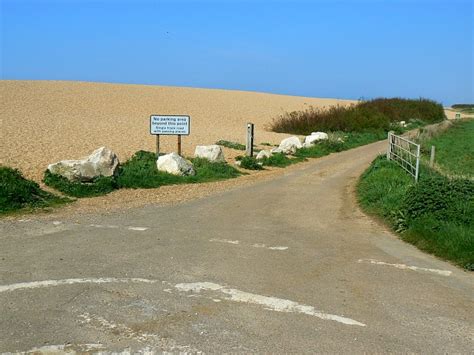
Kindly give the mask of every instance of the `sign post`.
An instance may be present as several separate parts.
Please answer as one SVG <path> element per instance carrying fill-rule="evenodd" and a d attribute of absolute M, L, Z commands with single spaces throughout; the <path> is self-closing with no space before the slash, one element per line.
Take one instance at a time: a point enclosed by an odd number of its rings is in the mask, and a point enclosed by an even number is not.
<path fill-rule="evenodd" d="M 252 157 L 253 155 L 253 150 L 254 130 L 254 124 L 252 123 L 247 123 L 247 129 L 246 148 L 246 155 Z"/>
<path fill-rule="evenodd" d="M 160 144 L 160 135 L 177 135 L 177 146 L 178 154 L 181 155 L 182 147 L 182 135 L 190 135 L 190 116 L 186 115 L 150 115 L 150 134 L 156 135 L 156 148 L 157 160 L 159 156 Z"/>

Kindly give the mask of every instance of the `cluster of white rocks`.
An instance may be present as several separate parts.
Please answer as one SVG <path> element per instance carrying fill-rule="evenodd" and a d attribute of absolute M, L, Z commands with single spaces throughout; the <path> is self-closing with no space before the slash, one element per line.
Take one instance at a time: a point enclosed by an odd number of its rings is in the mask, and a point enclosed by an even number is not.
<path fill-rule="evenodd" d="M 282 140 L 279 146 L 270 150 L 262 150 L 257 154 L 256 159 L 259 160 L 270 157 L 274 154 L 278 153 L 282 153 L 286 155 L 291 154 L 295 154 L 298 149 L 310 147 L 320 141 L 328 139 L 328 134 L 323 132 L 312 132 L 311 135 L 305 137 L 304 142 L 301 142 L 299 138 L 295 136 L 290 137 Z"/>
<path fill-rule="evenodd" d="M 69 181 L 88 182 L 99 176 L 113 176 L 117 174 L 119 165 L 119 160 L 116 154 L 106 147 L 101 147 L 94 151 L 90 156 L 77 160 L 65 160 L 49 165 L 48 169 L 51 173 L 60 175 L 66 177 Z M 279 146 L 271 150 L 262 150 L 257 154 L 256 159 L 259 160 L 271 157 L 274 153 L 295 154 L 297 150 L 305 147 L 309 147 L 320 141 L 328 139 L 328 135 L 323 132 L 313 132 L 301 142 L 299 138 L 295 136 L 287 138 L 282 140 Z M 183 176 L 195 175 L 195 170 L 192 163 L 174 152 L 166 155 L 159 156 L 156 163 L 157 169 L 171 174 Z M 206 159 L 212 162 L 225 162 L 224 152 L 221 146 L 218 145 L 196 146 L 194 157 Z"/>
<path fill-rule="evenodd" d="M 81 182 L 92 182 L 96 177 L 103 176 L 109 177 L 117 174 L 119 165 L 119 160 L 116 154 L 106 147 L 101 147 L 93 152 L 90 156 L 75 160 L 65 160 L 49 165 L 47 169 L 52 173 L 60 175 L 66 178 L 70 181 Z M 157 169 L 171 174 L 183 176 L 195 175 L 195 171 L 192 163 L 174 152 L 166 155 L 159 156 L 156 163 Z M 213 162 L 225 162 L 223 150 L 219 145 L 210 145 L 208 146 L 197 146 L 194 155 L 197 158 L 203 158 Z"/>

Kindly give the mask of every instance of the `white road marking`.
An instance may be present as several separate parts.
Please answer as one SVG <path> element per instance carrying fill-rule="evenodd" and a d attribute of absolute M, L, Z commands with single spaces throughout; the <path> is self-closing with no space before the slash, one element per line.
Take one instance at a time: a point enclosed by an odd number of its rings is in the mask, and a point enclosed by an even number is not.
<path fill-rule="evenodd" d="M 84 324 L 91 324 L 99 328 L 103 328 L 105 330 L 114 332 L 114 334 L 118 334 L 121 336 L 131 339 L 135 339 L 139 341 L 145 342 L 149 342 L 151 340 L 159 340 L 158 336 L 154 334 L 138 332 L 133 330 L 125 325 L 121 324 L 117 324 L 104 318 L 97 315 L 92 315 L 88 313 L 86 313 L 79 315 L 80 322 Z"/>
<path fill-rule="evenodd" d="M 237 245 L 241 243 L 237 240 L 218 239 L 211 239 L 208 241 L 213 242 L 227 243 Z"/>
<path fill-rule="evenodd" d="M 219 292 L 225 295 L 225 299 L 236 302 L 243 303 L 255 304 L 263 306 L 265 309 L 280 312 L 289 312 L 300 313 L 317 317 L 324 320 L 333 320 L 348 325 L 367 326 L 364 324 L 352 319 L 341 316 L 325 313 L 317 310 L 311 306 L 305 305 L 289 300 L 249 293 L 235 289 L 229 288 L 210 282 L 199 282 L 195 283 L 184 283 L 176 284 L 175 288 L 183 292 L 190 292 L 190 291 L 198 293 L 202 291 L 212 291 Z"/>
<path fill-rule="evenodd" d="M 19 290 L 28 289 L 42 288 L 47 287 L 52 287 L 64 285 L 80 284 L 91 283 L 95 284 L 110 283 L 155 283 L 159 281 L 155 280 L 140 278 L 77 278 L 75 279 L 49 280 L 42 281 L 38 281 L 19 283 L 7 285 L 0 285 L 0 293 Z"/>
<path fill-rule="evenodd" d="M 358 262 L 361 263 L 367 263 L 376 265 L 380 265 L 391 266 L 400 269 L 404 270 L 421 271 L 430 272 L 445 276 L 449 276 L 453 273 L 452 272 L 447 270 L 433 269 L 413 266 L 411 266 L 403 264 L 396 264 L 388 263 L 371 259 L 359 259 Z"/>
<path fill-rule="evenodd" d="M 258 243 L 254 244 L 253 243 L 252 247 L 259 248 L 263 248 L 271 250 L 277 250 L 281 251 L 289 249 L 287 248 L 289 247 L 281 246 L 268 246 L 264 244 Z M 214 238 L 209 240 L 210 242 L 229 243 L 227 244 L 239 245 L 241 241 L 237 240 L 217 239 Z"/>
<path fill-rule="evenodd" d="M 100 316 L 88 313 L 79 314 L 79 321 L 83 324 L 88 324 L 96 328 L 105 330 L 117 336 L 132 339 L 149 344 L 153 344 L 163 350 L 182 353 L 197 353 L 201 354 L 201 352 L 189 346 L 178 345 L 175 340 L 168 338 L 162 338 L 158 335 L 154 334 L 136 331 L 132 329 L 124 324 L 119 324 Z M 144 348 L 146 354 L 153 354 L 149 348 Z M 124 351 L 120 354 L 134 354 L 137 352 L 128 352 Z"/>
<path fill-rule="evenodd" d="M 287 248 L 289 247 L 279 246 L 276 246 L 272 247 L 268 247 L 268 249 L 273 250 L 277 250 L 281 251 L 289 249 Z"/>
<path fill-rule="evenodd" d="M 146 227 L 136 227 L 130 226 L 126 229 L 136 231 L 145 231 L 149 229 Z"/>
<path fill-rule="evenodd" d="M 60 225 L 63 223 L 60 221 L 53 221 L 52 224 L 55 225 Z"/>
<path fill-rule="evenodd" d="M 116 225 L 107 225 L 93 224 L 88 225 L 91 227 L 100 228 L 116 229 L 120 227 Z"/>
<path fill-rule="evenodd" d="M 11 353 L 3 353 L 6 354 L 18 355 L 35 354 L 74 354 L 87 353 L 92 351 L 105 350 L 105 347 L 101 344 L 65 344 L 63 345 L 49 345 L 38 347 L 36 347 L 26 351 L 18 351 Z"/>

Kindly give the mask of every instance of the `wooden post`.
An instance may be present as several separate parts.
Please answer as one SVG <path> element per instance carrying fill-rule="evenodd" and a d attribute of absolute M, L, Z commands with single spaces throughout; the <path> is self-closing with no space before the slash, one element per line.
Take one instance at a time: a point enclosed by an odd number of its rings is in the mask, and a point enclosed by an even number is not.
<path fill-rule="evenodd" d="M 253 157 L 253 151 L 254 131 L 254 124 L 252 123 L 248 123 L 247 126 L 247 130 L 246 149 L 246 155 L 251 157 L 252 155 Z"/>
<path fill-rule="evenodd" d="M 156 155 L 157 159 L 159 158 L 160 144 L 160 135 L 156 135 Z"/>
<path fill-rule="evenodd" d="M 430 164 L 431 168 L 432 167 L 434 166 L 435 156 L 435 146 L 433 146 L 435 145 L 431 146 Z"/>
<path fill-rule="evenodd" d="M 178 145 L 178 155 L 182 156 L 181 155 L 182 145 L 181 139 L 181 135 L 178 135 L 178 141 L 177 139 Z"/>

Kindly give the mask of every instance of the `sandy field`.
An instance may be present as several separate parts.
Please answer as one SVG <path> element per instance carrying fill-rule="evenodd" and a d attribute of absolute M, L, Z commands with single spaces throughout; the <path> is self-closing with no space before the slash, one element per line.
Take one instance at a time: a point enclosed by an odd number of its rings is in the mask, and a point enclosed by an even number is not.
<path fill-rule="evenodd" d="M 303 109 L 309 105 L 324 106 L 339 104 L 348 104 L 354 101 L 297 97 L 250 92 L 155 86 L 55 81 L 0 81 L 1 110 L 0 115 L 1 136 L 0 145 L 0 164 L 19 168 L 25 176 L 40 182 L 48 164 L 61 160 L 81 158 L 101 146 L 107 146 L 117 153 L 121 161 L 125 161 L 137 150 L 155 150 L 155 137 L 149 134 L 149 115 L 154 114 L 186 114 L 191 116 L 191 135 L 183 137 L 183 155 L 192 156 L 196 145 L 212 144 L 221 139 L 245 143 L 246 122 L 255 123 L 255 143 L 279 143 L 286 135 L 266 131 L 264 126 L 283 111 Z M 161 152 L 176 151 L 176 136 L 161 137 Z M 230 158 L 240 153 L 226 148 L 225 154 Z"/>

